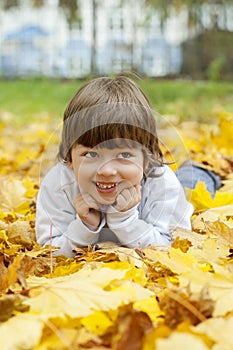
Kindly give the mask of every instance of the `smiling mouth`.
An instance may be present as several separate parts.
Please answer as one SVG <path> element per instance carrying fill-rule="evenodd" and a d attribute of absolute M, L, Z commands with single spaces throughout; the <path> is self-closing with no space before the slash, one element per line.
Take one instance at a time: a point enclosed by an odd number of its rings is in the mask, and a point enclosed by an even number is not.
<path fill-rule="evenodd" d="M 102 183 L 98 182 L 97 181 L 96 186 L 99 190 L 110 190 L 114 189 L 117 185 L 117 183 Z"/>
<path fill-rule="evenodd" d="M 118 183 L 108 183 L 96 182 L 96 188 L 99 193 L 106 194 L 114 194 L 115 196 L 116 190 Z"/>

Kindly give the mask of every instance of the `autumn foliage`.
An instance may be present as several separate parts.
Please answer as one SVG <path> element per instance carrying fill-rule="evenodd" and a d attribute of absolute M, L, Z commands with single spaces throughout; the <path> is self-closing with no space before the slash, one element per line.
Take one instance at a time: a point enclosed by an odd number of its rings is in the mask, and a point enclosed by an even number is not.
<path fill-rule="evenodd" d="M 221 176 L 223 185 L 212 199 L 202 183 L 198 183 L 196 189 L 186 191 L 195 208 L 195 212 L 192 219 L 193 231 L 189 232 L 179 228 L 173 228 L 173 247 L 150 246 L 145 249 L 129 249 L 108 243 L 82 249 L 77 249 L 75 258 L 69 259 L 62 256 L 55 257 L 50 254 L 56 247 L 41 247 L 35 241 L 35 227 L 36 197 L 40 184 L 40 180 L 55 161 L 60 128 L 49 119 L 44 118 L 43 123 L 31 124 L 24 128 L 15 129 L 6 120 L 1 123 L 0 194 L 0 340 L 4 350 L 28 349 L 43 350 L 84 349 L 147 350 L 188 349 L 208 350 L 231 350 L 233 342 L 233 159 L 233 117 L 224 111 L 218 114 L 219 124 L 208 125 L 186 122 L 176 126 L 177 133 L 182 141 L 182 148 L 176 138 L 172 137 L 167 125 L 161 131 L 164 138 L 164 150 L 166 157 L 178 161 L 170 166 L 175 169 L 187 156 Z"/>

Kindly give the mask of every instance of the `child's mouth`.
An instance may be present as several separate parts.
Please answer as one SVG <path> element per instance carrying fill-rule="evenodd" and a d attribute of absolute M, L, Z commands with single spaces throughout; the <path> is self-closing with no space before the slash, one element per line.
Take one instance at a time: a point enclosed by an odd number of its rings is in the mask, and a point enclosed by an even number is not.
<path fill-rule="evenodd" d="M 102 193 L 107 193 L 112 192 L 116 189 L 117 183 L 103 183 L 97 182 L 96 185 L 97 190 Z"/>

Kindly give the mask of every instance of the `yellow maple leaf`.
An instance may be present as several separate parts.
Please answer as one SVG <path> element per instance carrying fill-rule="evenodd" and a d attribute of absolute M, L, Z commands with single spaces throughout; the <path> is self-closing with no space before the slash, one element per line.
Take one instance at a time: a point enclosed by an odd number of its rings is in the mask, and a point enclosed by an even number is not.
<path fill-rule="evenodd" d="M 12 243 L 19 244 L 25 247 L 31 248 L 30 247 L 35 240 L 35 236 L 30 227 L 29 223 L 26 221 L 20 221 L 18 220 L 8 225 L 7 233 L 9 241 Z"/>
<path fill-rule="evenodd" d="M 232 144 L 233 126 L 233 122 L 229 119 L 231 118 L 221 118 L 219 126 L 219 135 L 213 135 L 212 137 L 212 141 L 219 147 L 224 148 L 225 152 L 223 153 L 227 153 L 231 155 L 232 155 L 232 148 L 233 148 Z"/>
<path fill-rule="evenodd" d="M 143 299 L 135 302 L 133 305 L 134 309 L 136 309 L 147 313 L 152 321 L 154 322 L 159 317 L 164 315 L 164 313 L 160 308 L 158 303 L 154 296 L 151 297 L 146 299 Z"/>
<path fill-rule="evenodd" d="M 24 313 L 25 314 L 20 314 L 10 319 L 4 323 L 0 324 L 0 335 L 1 343 L 3 347 L 2 349 L 6 350 L 27 349 L 33 349 L 39 343 L 42 332 L 44 325 L 43 321 L 35 315 Z"/>
<path fill-rule="evenodd" d="M 205 231 L 206 231 L 206 222 L 211 222 L 220 221 L 227 225 L 231 226 L 230 223 L 229 218 L 233 216 L 233 205 L 227 205 L 225 206 L 220 206 L 215 208 L 211 208 L 202 213 L 198 214 L 197 216 L 192 219 L 192 226 L 194 230 Z"/>
<path fill-rule="evenodd" d="M 36 154 L 37 154 L 36 150 L 34 150 L 30 148 L 30 150 L 27 149 L 21 150 L 22 151 L 18 153 L 16 157 L 16 161 L 21 165 L 24 163 L 30 161 L 28 160 L 32 160 L 36 158 Z"/>
<path fill-rule="evenodd" d="M 169 350 L 174 349 L 185 350 L 189 349 L 196 350 L 208 350 L 209 348 L 200 337 L 197 336 L 189 333 L 174 332 L 166 339 L 158 339 L 156 343 L 156 350 Z"/>
<path fill-rule="evenodd" d="M 112 320 L 106 312 L 100 311 L 96 311 L 92 314 L 82 318 L 81 320 L 81 324 L 86 327 L 92 332 L 97 335 L 101 335 L 105 333 L 108 328 L 113 325 L 113 321 Z"/>
<path fill-rule="evenodd" d="M 17 212 L 21 214 L 25 214 L 29 209 L 30 204 L 28 200 L 28 199 L 25 198 L 25 194 L 26 190 L 21 180 L 15 179 L 4 179 L 2 185 L 0 189 L 0 209 L 4 210 L 13 211 Z"/>
<path fill-rule="evenodd" d="M 212 318 L 207 320 L 192 328 L 194 332 L 207 335 L 215 344 L 213 347 L 214 350 L 232 350 L 233 338 L 233 318 L 232 316 L 226 319 L 222 318 Z"/>
<path fill-rule="evenodd" d="M 206 237 L 205 235 L 199 234 L 193 231 L 188 230 L 183 228 L 178 227 L 172 228 L 171 233 L 174 243 L 177 239 L 181 241 L 188 240 L 188 242 L 190 242 L 192 246 L 196 247 L 200 247 L 204 241 L 205 241 Z M 196 227 L 195 225 L 194 230 Z"/>
<path fill-rule="evenodd" d="M 180 286 L 182 287 L 189 286 L 189 288 L 192 293 L 199 293 L 204 285 L 207 288 L 211 299 L 215 302 L 215 305 L 213 315 L 216 316 L 221 316 L 233 311 L 233 292 L 232 294 L 233 286 L 233 277 L 232 273 L 223 266 L 218 265 L 213 263 L 214 272 L 202 271 L 195 267 L 191 272 L 187 272 L 179 276 Z"/>
<path fill-rule="evenodd" d="M 77 337 L 77 330 L 75 329 L 63 328 L 62 329 L 58 328 L 51 323 L 49 321 L 47 324 L 48 327 L 45 328 L 45 333 L 47 330 L 48 334 L 42 340 L 39 345 L 32 349 L 35 350 L 58 350 L 76 349 L 76 346 L 74 346 L 74 343 Z M 53 332 L 50 336 L 49 331 L 53 331 Z"/>
<path fill-rule="evenodd" d="M 206 226 L 207 232 L 210 232 L 211 234 L 216 236 L 221 244 L 224 245 L 228 245 L 228 249 L 230 245 L 230 247 L 233 247 L 233 227 L 232 227 L 226 223 L 220 221 L 216 221 L 214 222 L 206 222 Z"/>
<path fill-rule="evenodd" d="M 194 207 L 196 212 L 211 208 L 233 204 L 233 194 L 217 191 L 216 192 L 214 199 L 212 199 L 211 194 L 207 191 L 205 183 L 199 181 L 196 186 L 194 190 L 186 188 L 186 192 L 188 197 L 188 200 L 192 203 Z"/>
<path fill-rule="evenodd" d="M 224 316 L 228 314 L 228 313 L 232 313 L 233 309 L 233 290 L 226 290 L 216 301 L 213 316 L 215 317 Z"/>
<path fill-rule="evenodd" d="M 26 302 L 30 307 L 30 312 L 40 314 L 45 319 L 52 317 L 80 317 L 89 315 L 95 310 L 107 310 L 117 308 L 122 304 L 131 302 L 140 299 L 149 297 L 152 293 L 148 290 L 139 285 L 131 283 L 123 279 L 127 271 L 126 269 L 117 269 L 101 268 L 102 265 L 95 263 L 93 269 L 91 264 L 86 264 L 83 269 L 71 275 L 52 279 L 40 278 L 33 277 L 27 280 L 29 287 L 33 287 L 30 292 L 31 298 Z M 106 290 L 106 287 L 114 280 L 119 280 L 119 287 L 114 290 Z"/>
<path fill-rule="evenodd" d="M 197 262 L 195 258 L 192 254 L 191 252 L 183 253 L 180 249 L 170 248 L 170 252 L 162 252 L 159 250 L 153 250 L 149 248 L 147 248 L 143 250 L 147 258 L 153 261 L 159 262 L 160 263 L 168 268 L 173 272 L 177 274 L 183 273 L 187 271 L 192 271 L 193 267 Z"/>
<path fill-rule="evenodd" d="M 229 247 L 226 245 L 221 244 L 215 239 L 211 238 L 207 238 L 203 243 L 201 249 L 196 249 L 198 248 L 191 247 L 190 250 L 194 256 L 195 256 L 199 263 L 214 264 L 212 263 L 224 264 L 227 258 L 223 259 L 229 254 Z"/>
<path fill-rule="evenodd" d="M 33 181 L 29 178 L 25 178 L 27 179 L 24 179 L 23 184 L 26 190 L 25 193 L 25 197 L 28 198 L 34 198 L 36 195 L 38 191 L 38 185 Z"/>

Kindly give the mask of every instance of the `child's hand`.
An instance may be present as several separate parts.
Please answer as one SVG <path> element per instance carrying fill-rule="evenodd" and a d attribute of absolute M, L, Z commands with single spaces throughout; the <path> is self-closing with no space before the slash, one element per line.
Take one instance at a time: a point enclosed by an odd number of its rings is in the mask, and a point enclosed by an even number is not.
<path fill-rule="evenodd" d="M 132 187 L 124 189 L 118 195 L 116 199 L 116 204 L 114 205 L 115 209 L 122 212 L 126 211 L 130 209 L 136 205 L 141 201 L 141 187 L 139 184 Z"/>
<path fill-rule="evenodd" d="M 78 215 L 80 218 L 86 225 L 91 226 L 91 229 L 95 229 L 99 226 L 101 219 L 100 205 L 94 200 L 94 198 L 87 193 L 79 193 L 76 197 L 74 201 L 74 206 Z"/>

